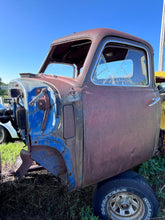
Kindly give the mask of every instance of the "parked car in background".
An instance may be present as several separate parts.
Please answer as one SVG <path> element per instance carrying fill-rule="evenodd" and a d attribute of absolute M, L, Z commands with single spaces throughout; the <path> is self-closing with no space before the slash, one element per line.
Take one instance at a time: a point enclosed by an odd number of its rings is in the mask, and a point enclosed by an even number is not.
<path fill-rule="evenodd" d="M 0 104 L 3 105 L 3 97 L 0 96 Z"/>
<path fill-rule="evenodd" d="M 9 122 L 8 122 L 4 124 L 0 122 L 0 144 L 4 142 L 7 142 L 11 140 L 12 139 L 17 139 L 18 137 L 16 130 L 15 130 L 11 124 L 10 120 Z M 0 110 L 5 108 L 1 103 L 0 105 Z"/>

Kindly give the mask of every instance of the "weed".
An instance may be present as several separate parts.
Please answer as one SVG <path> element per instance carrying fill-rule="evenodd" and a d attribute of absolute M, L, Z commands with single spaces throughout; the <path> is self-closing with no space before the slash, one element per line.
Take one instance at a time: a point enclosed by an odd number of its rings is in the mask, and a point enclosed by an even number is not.
<path fill-rule="evenodd" d="M 80 212 L 81 220 L 99 220 L 99 217 L 94 216 L 92 209 L 88 206 L 86 207 L 82 207 Z"/>
<path fill-rule="evenodd" d="M 9 165 L 13 164 L 15 161 L 16 157 L 18 157 L 24 145 L 23 142 L 17 142 L 13 143 L 3 144 L 0 145 L 0 149 L 1 161 L 2 165 L 6 163 Z"/>
<path fill-rule="evenodd" d="M 0 191 L 0 218 L 3 216 L 11 218 L 11 216 L 16 219 L 44 219 L 48 220 L 57 219 L 70 219 L 75 220 L 79 219 L 84 220 L 98 220 L 99 218 L 94 215 L 91 207 L 93 190 L 93 186 L 89 187 L 69 193 L 67 192 L 67 188 L 62 186 L 60 182 L 56 180 L 54 176 L 50 175 L 43 175 L 34 173 L 23 179 L 19 182 L 15 181 L 9 182 L 5 182 L 1 184 Z M 140 175 L 144 176 L 151 185 L 156 194 L 158 198 L 160 207 L 160 211 L 159 216 L 163 216 L 163 209 L 165 206 L 165 158 L 159 157 L 155 157 L 143 163 L 136 171 L 138 171 Z M 6 164 L 11 165 L 19 154 L 24 145 L 22 142 L 14 142 L 16 143 L 2 144 L 0 146 L 0 150 L 2 162 L 2 166 Z"/>
<path fill-rule="evenodd" d="M 160 157 L 155 157 L 143 163 L 140 167 L 138 171 L 140 175 L 142 175 L 150 184 L 155 192 L 157 196 L 159 201 L 160 209 L 161 211 L 165 206 L 165 158 L 158 156 Z M 160 210 L 160 215 L 162 214 Z"/>
<path fill-rule="evenodd" d="M 52 175 L 47 173 L 43 173 L 47 171 L 43 171 L 40 174 L 34 173 L 29 174 L 27 178 L 23 178 L 21 181 L 3 182 L 0 188 L 0 218 L 5 219 L 37 219 L 35 220 L 41 219 L 52 220 L 56 219 L 61 220 L 65 219 L 80 220 L 98 220 L 98 218 L 94 216 L 91 206 L 92 195 L 93 193 L 93 188 L 92 186 L 79 190 L 71 192 L 67 192 L 67 187 L 61 185 L 60 180 Z"/>

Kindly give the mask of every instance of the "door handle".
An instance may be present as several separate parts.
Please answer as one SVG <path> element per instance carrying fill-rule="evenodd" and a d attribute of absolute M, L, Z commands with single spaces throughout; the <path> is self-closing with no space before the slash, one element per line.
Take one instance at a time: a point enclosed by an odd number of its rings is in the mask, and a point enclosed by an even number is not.
<path fill-rule="evenodd" d="M 153 106 L 160 101 L 160 97 L 156 97 L 152 99 L 154 101 L 152 103 L 147 106 L 151 107 Z"/>

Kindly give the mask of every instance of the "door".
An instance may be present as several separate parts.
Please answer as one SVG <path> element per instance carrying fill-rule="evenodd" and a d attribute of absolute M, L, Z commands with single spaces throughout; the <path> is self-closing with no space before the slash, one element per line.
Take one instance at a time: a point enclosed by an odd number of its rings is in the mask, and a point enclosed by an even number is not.
<path fill-rule="evenodd" d="M 88 86 L 84 87 L 83 94 L 84 131 L 84 149 L 83 184 L 86 185 L 101 181 L 124 171 L 148 159 L 152 154 L 159 131 L 160 101 L 159 95 L 153 84 L 151 75 L 152 75 L 149 65 L 149 51 L 141 47 L 134 46 L 127 44 L 123 44 L 107 42 L 103 48 L 94 71 L 91 76 L 91 81 Z"/>

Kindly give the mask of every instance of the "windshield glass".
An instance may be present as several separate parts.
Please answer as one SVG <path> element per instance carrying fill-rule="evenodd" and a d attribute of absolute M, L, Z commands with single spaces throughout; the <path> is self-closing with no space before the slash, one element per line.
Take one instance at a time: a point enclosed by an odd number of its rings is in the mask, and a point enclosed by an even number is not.
<path fill-rule="evenodd" d="M 80 73 L 83 67 L 88 53 L 90 48 L 91 42 L 92 41 L 85 39 L 87 40 L 78 40 L 65 43 L 57 45 L 52 46 L 52 48 L 49 53 L 47 58 L 43 64 L 39 72 L 40 73 L 59 76 L 64 76 L 72 78 L 77 78 Z"/>
<path fill-rule="evenodd" d="M 73 65 L 69 65 L 64 63 L 50 63 L 47 67 L 44 73 L 47 74 L 56 75 L 68 77 L 73 78 L 75 78 L 75 67 Z"/>

